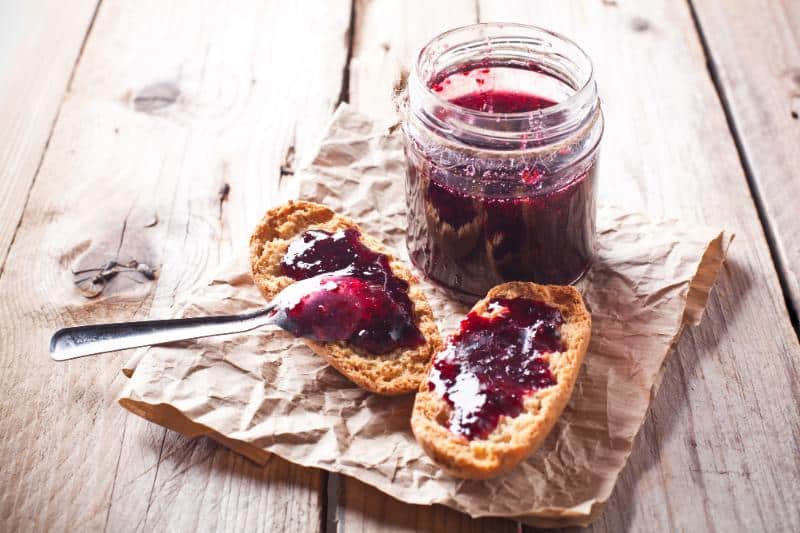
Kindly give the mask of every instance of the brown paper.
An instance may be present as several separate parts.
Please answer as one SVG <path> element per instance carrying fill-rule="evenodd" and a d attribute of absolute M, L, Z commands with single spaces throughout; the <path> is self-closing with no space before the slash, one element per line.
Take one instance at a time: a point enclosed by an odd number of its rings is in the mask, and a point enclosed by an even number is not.
<path fill-rule="evenodd" d="M 273 453 L 295 463 L 350 475 L 400 500 L 415 504 L 443 504 L 474 516 L 509 516 L 537 526 L 585 525 L 598 515 L 631 451 L 632 442 L 642 423 L 665 356 L 682 328 L 699 322 L 712 284 L 720 268 L 732 236 L 705 228 L 686 228 L 603 206 L 599 211 L 598 258 L 579 286 L 593 314 L 592 341 L 571 401 L 551 435 L 530 459 L 508 475 L 487 482 L 452 479 L 437 468 L 416 443 L 408 425 L 413 397 L 387 398 L 369 394 L 347 381 L 299 341 L 280 331 L 267 330 L 140 350 L 125 370 L 131 377 L 119 400 L 131 412 L 190 436 L 207 435 L 262 464 Z M 360 222 L 363 228 L 404 256 L 405 212 L 402 145 L 399 132 L 340 107 L 319 150 L 308 167 L 289 179 L 288 194 L 322 202 Z M 265 305 L 250 278 L 244 242 L 240 253 L 209 283 L 187 296 L 179 316 L 239 313 Z M 448 300 L 436 287 L 424 285 L 443 334 L 451 333 L 466 309 Z"/>

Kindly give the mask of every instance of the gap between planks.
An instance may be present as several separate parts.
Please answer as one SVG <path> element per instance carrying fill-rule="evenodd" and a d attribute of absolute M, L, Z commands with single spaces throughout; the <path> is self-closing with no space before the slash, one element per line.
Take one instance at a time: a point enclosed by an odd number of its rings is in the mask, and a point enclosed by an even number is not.
<path fill-rule="evenodd" d="M 103 0 L 98 0 L 94 10 L 74 63 L 57 111 L 51 125 L 47 140 L 44 146 L 35 172 L 28 189 L 22 212 L 18 221 L 15 233 L 10 243 L 0 271 L 0 279 L 5 271 L 5 265 L 19 229 L 22 223 L 28 204 L 31 192 L 38 176 L 49 147 L 51 139 L 59 119 L 65 101 L 72 89 L 75 76 L 84 54 L 86 46 L 94 28 L 98 15 L 103 4 Z M 160 465 L 167 433 L 167 429 L 163 428 L 160 450 L 152 485 L 148 500 L 147 511 L 144 517 L 145 524 L 149 512 L 157 478 L 158 469 Z M 112 495 L 108 504 L 104 526 L 104 531 L 108 529 L 109 517 L 113 500 L 113 496 L 118 470 L 118 463 L 112 484 Z M 127 220 L 126 216 L 120 238 L 119 247 L 123 243 Z M 123 426 L 123 438 L 127 425 Z"/>
<path fill-rule="evenodd" d="M 340 503 L 342 481 L 340 474 L 322 470 L 322 510 L 320 518 L 320 529 L 322 533 L 332 533 L 338 531 L 338 510 Z M 341 103 L 350 103 L 350 67 L 352 60 L 355 40 L 357 0 L 351 0 L 348 25 L 345 42 L 347 48 L 342 70 L 342 77 L 341 86 L 337 102 L 337 108 Z"/>
<path fill-rule="evenodd" d="M 30 198 L 32 189 L 41 170 L 44 159 L 49 147 L 53 133 L 60 117 L 64 102 L 71 89 L 75 73 L 83 55 L 86 44 L 91 33 L 101 5 L 103 0 L 97 0 L 96 4 L 86 31 L 83 37 L 79 50 L 72 67 L 68 81 L 61 96 L 57 110 L 52 120 L 46 140 L 41 150 L 35 171 L 25 193 L 25 198 L 12 236 L 3 256 L 2 264 L 0 264 L 0 280 L 5 272 L 7 261 L 14 244 L 25 215 Z"/>
<path fill-rule="evenodd" d="M 347 48 L 346 53 L 346 57 L 343 65 L 341 87 L 337 102 L 337 106 L 342 103 L 350 103 L 350 67 L 353 57 L 354 43 L 356 30 L 355 26 L 356 18 L 356 4 L 357 0 L 350 0 L 350 11 L 349 15 L 348 28 L 345 39 L 345 44 Z"/>
<path fill-rule="evenodd" d="M 778 242 L 775 231 L 768 217 L 762 194 L 754 174 L 752 165 L 747 155 L 743 145 L 741 133 L 734 117 L 730 102 L 716 65 L 702 24 L 700 20 L 694 4 L 694 0 L 686 0 L 702 48 L 708 73 L 717 94 L 747 182 L 767 243 L 771 259 L 774 263 L 785 305 L 790 321 L 796 335 L 800 338 L 800 321 L 798 317 L 798 311 L 792 300 L 786 275 L 788 266 L 784 262 L 778 248 Z"/>

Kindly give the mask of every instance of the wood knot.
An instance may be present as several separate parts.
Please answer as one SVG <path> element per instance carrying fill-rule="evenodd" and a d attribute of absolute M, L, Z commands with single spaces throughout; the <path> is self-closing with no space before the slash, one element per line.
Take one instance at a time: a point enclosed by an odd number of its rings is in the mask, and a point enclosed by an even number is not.
<path fill-rule="evenodd" d="M 180 95 L 180 90 L 174 83 L 168 82 L 160 82 L 146 86 L 134 97 L 133 102 L 135 110 L 141 112 L 149 113 L 157 111 L 173 105 L 178 99 Z"/>
<path fill-rule="evenodd" d="M 639 33 L 648 31 L 651 27 L 651 23 L 646 19 L 638 16 L 631 19 L 630 25 L 634 32 L 638 32 Z"/>
<path fill-rule="evenodd" d="M 148 264 L 132 259 L 122 263 L 112 259 L 104 264 L 92 267 L 76 269 L 72 271 L 74 284 L 85 298 L 95 298 L 104 292 L 109 284 L 121 274 L 136 283 L 141 284 L 148 280 L 152 281 L 156 279 L 157 275 L 156 269 Z"/>
<path fill-rule="evenodd" d="M 120 294 L 133 299 L 146 297 L 151 289 L 150 283 L 158 278 L 157 263 L 150 247 L 146 228 L 153 220 L 130 219 L 126 218 L 119 236 L 112 233 L 87 241 L 63 257 L 62 261 L 67 261 L 79 253 L 78 257 L 74 259 L 71 266 L 72 282 L 83 297 L 91 299 L 102 295 L 106 296 Z"/>

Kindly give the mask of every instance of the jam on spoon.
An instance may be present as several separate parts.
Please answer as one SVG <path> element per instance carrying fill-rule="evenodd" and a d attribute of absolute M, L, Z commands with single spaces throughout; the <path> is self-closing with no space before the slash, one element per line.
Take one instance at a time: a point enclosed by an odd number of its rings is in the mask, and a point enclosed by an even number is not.
<path fill-rule="evenodd" d="M 310 229 L 291 242 L 280 264 L 281 273 L 295 280 L 302 280 L 323 274 L 332 274 L 323 278 L 317 289 L 300 296 L 292 306 L 283 306 L 287 328 L 298 336 L 310 336 L 320 340 L 346 340 L 351 344 L 373 354 L 383 354 L 402 347 L 417 347 L 426 341 L 414 322 L 413 304 L 408 295 L 408 283 L 393 273 L 387 256 L 369 249 L 360 240 L 360 233 L 353 228 L 332 232 Z"/>
<path fill-rule="evenodd" d="M 555 385 L 556 381 L 544 356 L 548 353 L 564 351 L 565 347 L 560 337 L 560 327 L 565 322 L 560 310 L 540 301 L 524 298 L 493 298 L 488 305 L 489 317 L 471 311 L 461 323 L 459 331 L 450 338 L 446 347 L 434 360 L 428 387 L 442 396 L 453 410 L 448 423 L 449 430 L 470 440 L 486 438 L 497 427 L 501 416 L 516 417 L 522 412 L 525 397 L 537 390 Z"/>

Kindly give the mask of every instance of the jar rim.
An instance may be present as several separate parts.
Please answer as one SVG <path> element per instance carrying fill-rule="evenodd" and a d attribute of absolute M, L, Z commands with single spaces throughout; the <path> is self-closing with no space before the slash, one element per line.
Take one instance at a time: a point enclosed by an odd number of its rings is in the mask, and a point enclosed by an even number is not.
<path fill-rule="evenodd" d="M 411 83 L 416 84 L 428 95 L 433 97 L 438 105 L 447 110 L 456 111 L 465 115 L 483 118 L 495 118 L 520 119 L 555 115 L 574 106 L 576 102 L 586 97 L 586 92 L 594 92 L 594 66 L 588 54 L 572 39 L 564 35 L 539 26 L 509 22 L 483 22 L 456 27 L 439 34 L 434 37 L 425 44 L 417 55 L 415 63 L 409 77 Z M 443 39 L 468 30 L 475 30 L 480 28 L 503 29 L 510 28 L 547 35 L 573 48 L 587 64 L 588 70 L 582 83 L 577 87 L 573 87 L 574 91 L 569 97 L 551 106 L 541 108 L 530 111 L 499 113 L 476 110 L 455 104 L 440 95 L 423 82 L 419 72 L 421 60 L 436 42 Z M 486 37 L 487 42 L 500 37 L 499 36 Z M 514 37 L 510 31 L 507 36 Z"/>

